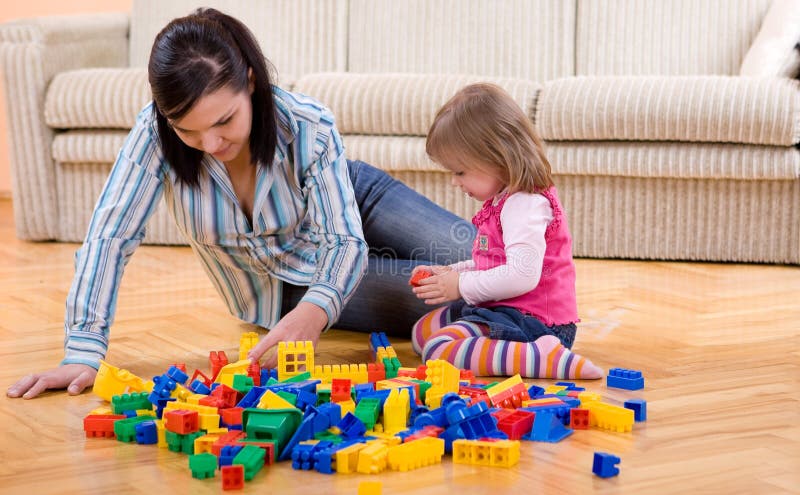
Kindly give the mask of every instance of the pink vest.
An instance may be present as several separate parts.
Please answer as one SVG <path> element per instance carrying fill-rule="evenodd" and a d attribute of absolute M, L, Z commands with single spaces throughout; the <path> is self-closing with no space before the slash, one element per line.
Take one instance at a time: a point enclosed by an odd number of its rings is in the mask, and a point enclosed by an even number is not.
<path fill-rule="evenodd" d="M 540 281 L 534 289 L 521 295 L 506 300 L 480 303 L 483 307 L 506 306 L 513 307 L 526 314 L 534 316 L 548 326 L 568 324 L 579 321 L 577 314 L 575 279 L 575 269 L 572 257 L 572 242 L 566 219 L 554 186 L 540 193 L 549 200 L 553 213 L 553 219 L 545 230 L 546 245 Z M 496 205 L 492 205 L 492 199 L 485 202 L 482 208 L 474 217 L 472 221 L 478 231 L 473 247 L 473 258 L 477 270 L 486 270 L 506 263 L 505 249 L 500 214 L 508 196 L 504 196 Z"/>

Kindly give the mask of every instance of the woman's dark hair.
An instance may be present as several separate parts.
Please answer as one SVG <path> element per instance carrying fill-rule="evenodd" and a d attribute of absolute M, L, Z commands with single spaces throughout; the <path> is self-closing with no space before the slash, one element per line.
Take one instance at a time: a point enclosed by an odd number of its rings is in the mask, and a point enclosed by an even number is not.
<path fill-rule="evenodd" d="M 277 141 L 277 127 L 271 82 L 269 72 L 270 66 L 251 31 L 241 21 L 214 9 L 199 9 L 188 16 L 172 20 L 156 37 L 151 51 L 148 68 L 148 75 L 154 102 L 153 110 L 156 119 L 160 142 L 166 159 L 181 181 L 194 185 L 198 184 L 203 152 L 184 144 L 166 120 L 178 120 L 187 114 L 200 98 L 226 86 L 236 92 L 249 90 L 248 70 L 252 70 L 255 87 L 251 97 L 253 113 L 249 144 L 252 160 L 256 163 L 272 164 Z"/>

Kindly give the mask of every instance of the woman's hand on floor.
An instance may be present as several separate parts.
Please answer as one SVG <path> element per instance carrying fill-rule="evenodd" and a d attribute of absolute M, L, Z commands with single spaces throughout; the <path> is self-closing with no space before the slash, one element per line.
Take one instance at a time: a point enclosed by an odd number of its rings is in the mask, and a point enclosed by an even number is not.
<path fill-rule="evenodd" d="M 56 368 L 33 374 L 27 375 L 7 389 L 7 396 L 13 398 L 32 399 L 47 390 L 56 389 L 66 389 L 70 395 L 78 395 L 93 384 L 97 373 L 95 369 L 87 365 L 79 364 L 65 364 Z"/>
<path fill-rule="evenodd" d="M 315 348 L 321 334 L 328 324 L 328 317 L 324 310 L 317 305 L 301 301 L 294 309 L 285 314 L 275 327 L 250 350 L 247 357 L 254 362 L 258 362 L 262 357 L 266 356 L 261 364 L 265 368 L 275 368 L 277 364 L 277 352 L 273 349 L 282 341 L 311 341 Z"/>

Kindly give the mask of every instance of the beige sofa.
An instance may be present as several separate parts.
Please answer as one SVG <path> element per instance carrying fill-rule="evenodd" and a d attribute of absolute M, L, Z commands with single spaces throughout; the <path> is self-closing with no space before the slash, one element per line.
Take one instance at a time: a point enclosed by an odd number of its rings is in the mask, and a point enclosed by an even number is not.
<path fill-rule="evenodd" d="M 506 87 L 529 114 L 544 137 L 573 231 L 575 256 L 789 263 L 800 264 L 800 91 L 797 81 L 779 77 L 757 78 L 736 75 L 770 5 L 768 0 L 234 0 L 202 2 L 240 17 L 252 28 L 277 68 L 281 86 L 317 97 L 333 109 L 350 157 L 363 159 L 383 168 L 454 212 L 469 218 L 477 206 L 450 187 L 448 177 L 424 156 L 424 135 L 437 107 L 465 83 L 489 79 Z M 199 2 L 134 0 L 132 13 L 31 19 L 0 25 L 0 49 L 11 135 L 13 195 L 17 235 L 25 240 L 81 241 L 91 210 L 128 128 L 149 97 L 145 66 L 153 37 L 169 19 L 188 13 Z M 148 224 L 147 243 L 183 243 L 162 207 Z"/>

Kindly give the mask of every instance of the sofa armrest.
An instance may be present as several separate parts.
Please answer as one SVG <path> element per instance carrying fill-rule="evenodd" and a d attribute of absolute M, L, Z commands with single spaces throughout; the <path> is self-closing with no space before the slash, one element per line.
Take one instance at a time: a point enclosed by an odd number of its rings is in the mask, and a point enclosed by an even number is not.
<path fill-rule="evenodd" d="M 3 73 L 11 148 L 10 156 L 16 232 L 19 238 L 34 240 L 52 239 L 57 237 L 57 204 L 54 167 L 51 149 L 53 132 L 44 122 L 44 104 L 47 87 L 54 76 L 63 71 L 87 67 L 118 67 L 127 66 L 129 15 L 124 13 L 45 17 L 8 22 L 0 25 L 0 69 Z"/>

